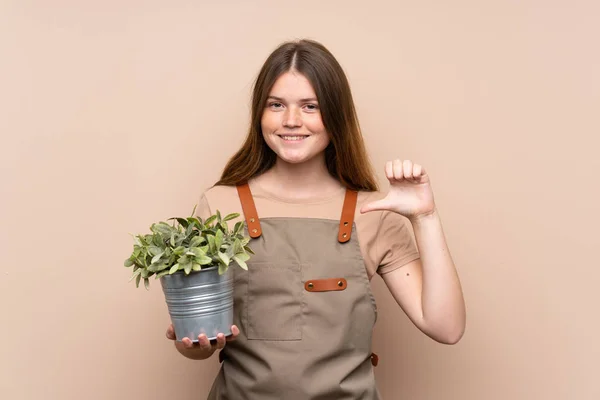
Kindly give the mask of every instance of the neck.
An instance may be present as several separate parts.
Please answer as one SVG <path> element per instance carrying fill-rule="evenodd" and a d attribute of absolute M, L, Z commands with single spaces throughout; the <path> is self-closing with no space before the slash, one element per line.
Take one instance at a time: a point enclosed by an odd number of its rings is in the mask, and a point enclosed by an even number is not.
<path fill-rule="evenodd" d="M 331 194 L 339 190 L 342 186 L 329 172 L 326 166 L 324 155 L 303 163 L 297 164 L 287 163 L 278 158 L 275 165 L 261 176 L 257 180 L 263 189 L 280 197 L 290 197 L 298 199 L 314 197 L 317 193 L 319 196 Z"/>

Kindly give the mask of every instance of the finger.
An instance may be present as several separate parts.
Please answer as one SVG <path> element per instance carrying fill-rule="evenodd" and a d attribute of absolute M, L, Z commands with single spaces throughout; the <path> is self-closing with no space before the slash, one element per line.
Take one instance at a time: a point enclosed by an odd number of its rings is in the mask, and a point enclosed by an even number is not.
<path fill-rule="evenodd" d="M 232 325 L 231 329 L 232 333 L 232 335 L 226 338 L 226 342 L 227 341 L 235 340 L 239 334 L 240 333 L 239 329 L 236 325 Z"/>
<path fill-rule="evenodd" d="M 216 347 L 217 349 L 221 349 L 225 346 L 226 342 L 225 336 L 223 333 L 219 333 L 217 336 L 217 342 Z"/>
<path fill-rule="evenodd" d="M 412 180 L 413 178 L 413 165 L 412 161 L 408 160 L 404 160 L 403 163 L 403 170 L 404 178 L 408 180 Z"/>
<path fill-rule="evenodd" d="M 393 161 L 387 161 L 386 163 L 385 170 L 386 178 L 389 180 L 394 179 Z"/>
<path fill-rule="evenodd" d="M 371 212 L 372 211 L 385 210 L 389 208 L 386 201 L 382 200 L 378 200 L 367 204 L 362 207 L 361 206 L 360 212 L 363 213 Z"/>
<path fill-rule="evenodd" d="M 212 346 L 211 346 L 210 342 L 205 334 L 200 334 L 198 337 L 199 342 L 199 346 L 202 350 L 209 351 L 210 351 Z"/>
<path fill-rule="evenodd" d="M 166 333 L 166 337 L 171 340 L 175 340 L 176 338 L 174 331 L 173 325 L 171 323 L 167 329 Z"/>
<path fill-rule="evenodd" d="M 420 180 L 422 173 L 422 166 L 418 164 L 414 164 L 413 169 L 413 176 L 415 180 Z"/>
<path fill-rule="evenodd" d="M 182 340 L 182 342 L 185 348 L 189 349 L 193 348 L 193 343 L 190 338 L 186 337 L 185 336 Z"/>
<path fill-rule="evenodd" d="M 397 159 L 393 161 L 393 175 L 394 179 L 400 181 L 404 179 L 404 176 L 402 168 L 402 162 Z"/>

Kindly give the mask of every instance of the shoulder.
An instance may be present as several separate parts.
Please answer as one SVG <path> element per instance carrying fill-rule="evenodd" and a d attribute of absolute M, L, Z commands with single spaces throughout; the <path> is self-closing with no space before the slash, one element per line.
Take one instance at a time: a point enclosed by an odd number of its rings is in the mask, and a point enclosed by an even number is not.
<path fill-rule="evenodd" d="M 198 211 L 198 215 L 203 218 L 207 218 L 209 216 L 214 214 L 218 211 L 223 215 L 234 213 L 241 213 L 241 207 L 236 186 L 231 186 L 217 185 L 205 189 L 200 195 Z"/>
<path fill-rule="evenodd" d="M 220 203 L 229 199 L 233 197 L 237 197 L 237 190 L 236 186 L 215 185 L 208 188 L 202 192 L 202 196 L 206 198 L 208 201 Z"/>

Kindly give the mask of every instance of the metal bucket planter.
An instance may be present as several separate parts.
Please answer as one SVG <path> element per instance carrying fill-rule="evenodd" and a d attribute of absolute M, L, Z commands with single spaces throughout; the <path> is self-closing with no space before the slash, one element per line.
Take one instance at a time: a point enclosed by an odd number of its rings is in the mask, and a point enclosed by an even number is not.
<path fill-rule="evenodd" d="M 226 337 L 232 334 L 231 329 L 233 322 L 233 272 L 230 267 L 223 275 L 218 275 L 218 266 L 191 272 L 188 276 L 182 271 L 162 276 L 160 280 L 177 340 L 181 341 L 184 337 L 188 337 L 194 342 L 198 342 L 198 335 L 204 332 L 209 340 L 216 340 L 217 333 L 224 333 Z"/>

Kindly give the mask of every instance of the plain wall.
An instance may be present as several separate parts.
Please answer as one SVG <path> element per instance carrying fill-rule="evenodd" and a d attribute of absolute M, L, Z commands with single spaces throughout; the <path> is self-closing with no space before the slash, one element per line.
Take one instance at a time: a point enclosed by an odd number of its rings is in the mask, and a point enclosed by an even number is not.
<path fill-rule="evenodd" d="M 1 251 L 0 399 L 203 399 L 218 369 L 217 358 L 197 363 L 181 357 L 164 335 L 169 320 L 159 282 L 152 280 L 149 292 L 128 282 L 131 270 L 122 267 L 134 244 L 129 233 L 146 233 L 151 222 L 190 213 L 201 191 L 215 181 L 228 158 L 242 142 L 247 126 L 251 84 L 265 58 L 281 41 L 304 37 L 320 40 L 338 57 L 351 82 L 367 146 L 384 188 L 383 163 L 392 158 L 413 159 L 429 171 L 448 241 L 461 276 L 468 308 L 467 331 L 462 341 L 453 347 L 434 343 L 410 324 L 377 276 L 373 281 L 380 310 L 373 347 L 382 359 L 375 371 L 384 399 L 444 400 L 598 400 L 600 395 L 596 361 L 600 355 L 598 309 L 600 273 L 598 228 L 600 116 L 600 4 L 596 1 L 353 1 L 289 2 L 255 1 L 1 1 L 0 5 Z"/>

